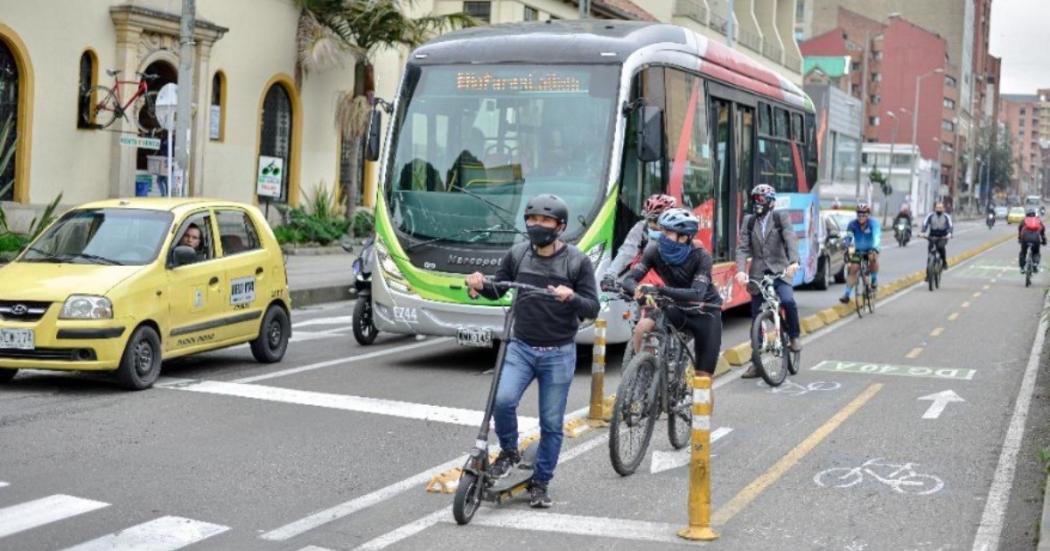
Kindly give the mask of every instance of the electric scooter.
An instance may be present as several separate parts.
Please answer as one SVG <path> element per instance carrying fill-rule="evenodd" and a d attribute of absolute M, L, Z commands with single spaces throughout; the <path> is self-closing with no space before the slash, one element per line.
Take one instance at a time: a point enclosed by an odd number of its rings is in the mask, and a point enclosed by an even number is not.
<path fill-rule="evenodd" d="M 481 501 L 486 501 L 503 504 L 527 489 L 532 480 L 535 457 L 538 443 L 531 445 L 521 452 L 522 460 L 506 477 L 499 479 L 491 478 L 488 474 L 490 463 L 489 439 L 490 423 L 493 413 L 496 395 L 503 368 L 507 344 L 514 327 L 516 305 L 524 290 L 530 294 L 549 294 L 548 290 L 526 284 L 513 282 L 488 282 L 500 290 L 514 289 L 515 293 L 508 313 L 505 318 L 503 334 L 497 356 L 484 415 L 475 444 L 463 466 L 453 503 L 453 516 L 459 525 L 469 524 L 478 509 Z M 459 290 L 459 285 L 450 287 Z"/>

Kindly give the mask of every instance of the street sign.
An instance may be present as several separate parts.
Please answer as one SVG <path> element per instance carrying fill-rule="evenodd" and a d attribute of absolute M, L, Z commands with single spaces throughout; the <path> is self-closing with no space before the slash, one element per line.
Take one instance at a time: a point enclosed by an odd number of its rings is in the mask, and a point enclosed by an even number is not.
<path fill-rule="evenodd" d="M 142 149 L 156 150 L 160 148 L 161 143 L 161 139 L 141 137 L 129 135 L 122 135 L 119 140 L 120 145 L 127 147 L 141 148 Z"/>
<path fill-rule="evenodd" d="M 282 183 L 283 183 L 284 162 L 282 158 L 266 156 L 259 156 L 257 182 L 257 196 L 264 197 L 279 198 L 281 194 Z"/>

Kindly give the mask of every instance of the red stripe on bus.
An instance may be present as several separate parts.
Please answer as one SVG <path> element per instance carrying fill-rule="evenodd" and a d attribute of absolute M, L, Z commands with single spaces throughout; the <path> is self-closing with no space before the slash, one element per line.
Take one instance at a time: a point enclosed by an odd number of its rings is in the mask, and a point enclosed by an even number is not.
<path fill-rule="evenodd" d="M 668 192 L 671 196 L 675 197 L 683 204 L 682 197 L 684 173 L 693 129 L 693 123 L 699 98 L 699 79 L 693 79 L 692 91 L 682 129 L 680 131 L 675 155 L 670 174 Z"/>
<path fill-rule="evenodd" d="M 806 176 L 803 163 L 802 165 L 798 144 L 795 142 L 791 142 L 793 161 L 797 180 L 799 184 L 799 193 L 809 193 L 809 185 L 806 180 Z"/>

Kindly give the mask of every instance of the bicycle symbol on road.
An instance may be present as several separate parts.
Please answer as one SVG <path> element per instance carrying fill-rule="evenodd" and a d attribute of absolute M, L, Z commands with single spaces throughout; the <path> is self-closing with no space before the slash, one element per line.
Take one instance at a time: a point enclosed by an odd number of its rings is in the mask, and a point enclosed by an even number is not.
<path fill-rule="evenodd" d="M 781 385 L 777 387 L 769 387 L 763 380 L 757 380 L 757 386 L 768 389 L 769 393 L 776 394 L 783 394 L 791 396 L 801 396 L 813 392 L 830 391 L 839 389 L 842 385 L 837 382 L 816 381 L 803 385 L 787 380 Z"/>
<path fill-rule="evenodd" d="M 929 495 L 941 490 L 945 483 L 936 476 L 917 472 L 914 467 L 918 467 L 918 463 L 910 463 L 897 464 L 881 462 L 882 458 L 876 458 L 867 461 L 861 466 L 852 468 L 844 467 L 831 468 L 821 472 L 814 476 L 814 482 L 820 487 L 848 488 L 856 485 L 863 481 L 866 475 L 892 488 L 897 492 L 903 494 Z"/>

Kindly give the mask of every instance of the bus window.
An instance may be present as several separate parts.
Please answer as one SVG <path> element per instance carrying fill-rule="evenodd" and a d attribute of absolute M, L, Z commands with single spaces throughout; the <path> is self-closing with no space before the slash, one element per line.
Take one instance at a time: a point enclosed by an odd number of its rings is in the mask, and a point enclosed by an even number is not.
<path fill-rule="evenodd" d="M 725 246 L 729 249 L 729 228 L 737 228 L 743 217 L 743 209 L 753 186 L 755 125 L 754 124 L 754 110 L 749 107 L 737 105 L 735 122 L 736 150 L 737 160 L 736 200 L 735 207 L 729 203 L 731 197 L 728 193 L 720 201 L 720 208 L 724 208 L 726 212 L 735 213 L 731 219 L 727 219 L 720 225 L 726 238 Z"/>
<path fill-rule="evenodd" d="M 813 114 L 806 114 L 805 119 L 804 135 L 805 137 L 805 147 L 803 148 L 806 168 L 805 172 L 808 185 L 811 190 L 817 185 L 818 171 L 817 146 L 815 134 L 815 119 Z"/>
<path fill-rule="evenodd" d="M 761 103 L 759 105 L 759 132 L 764 135 L 774 135 L 772 124 L 773 119 L 772 116 L 772 109 L 770 105 Z"/>
<path fill-rule="evenodd" d="M 620 246 L 631 228 L 641 217 L 645 199 L 652 194 L 664 192 L 663 169 L 663 162 L 641 163 L 636 156 L 636 128 L 639 123 L 640 110 L 635 110 L 627 122 L 627 130 L 624 141 L 621 179 L 614 239 L 614 248 Z M 649 68 L 642 71 L 633 81 L 631 98 L 644 97 L 647 104 L 663 107 L 664 85 L 663 80 L 664 68 Z"/>
<path fill-rule="evenodd" d="M 774 108 L 774 136 L 785 139 L 789 139 L 790 135 L 790 122 L 789 113 L 785 110 L 781 108 Z"/>
<path fill-rule="evenodd" d="M 794 165 L 791 144 L 785 141 L 763 138 L 759 138 L 758 143 L 758 183 L 770 184 L 779 192 L 793 193 L 798 192 L 798 185 L 795 179 Z"/>
<path fill-rule="evenodd" d="M 802 118 L 800 114 L 791 113 L 791 140 L 798 142 L 804 142 L 805 140 L 802 130 Z"/>
<path fill-rule="evenodd" d="M 714 125 L 714 138 L 719 197 L 717 228 L 717 246 L 713 247 L 709 236 L 705 244 L 712 253 L 716 260 L 726 260 L 728 253 L 728 225 L 729 220 L 723 203 L 730 195 L 732 177 L 730 151 L 731 153 L 731 129 L 730 122 L 731 104 L 724 100 L 714 100 L 711 111 Z"/>
<path fill-rule="evenodd" d="M 669 68 L 666 72 L 665 94 L 667 103 L 665 118 L 669 152 L 672 157 L 669 173 L 668 193 L 681 200 L 683 206 L 693 211 L 700 220 L 700 229 L 697 237 L 708 250 L 712 251 L 715 213 L 715 192 L 712 174 L 712 155 L 708 133 L 707 114 L 702 80 L 695 76 Z"/>

